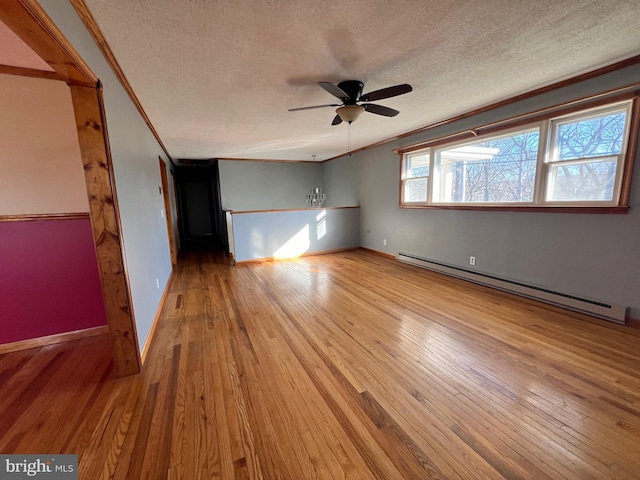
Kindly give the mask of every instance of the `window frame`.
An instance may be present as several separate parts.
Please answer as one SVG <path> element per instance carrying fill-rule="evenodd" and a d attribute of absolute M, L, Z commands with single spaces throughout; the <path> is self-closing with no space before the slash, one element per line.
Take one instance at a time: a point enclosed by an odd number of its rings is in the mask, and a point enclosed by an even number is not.
<path fill-rule="evenodd" d="M 432 175 L 432 161 L 431 152 L 429 152 L 429 165 L 428 163 L 429 174 L 424 176 L 410 177 L 406 177 L 407 167 L 405 159 L 405 156 L 401 162 L 400 183 L 400 202 L 407 205 L 428 205 L 431 198 L 431 181 L 430 179 Z M 427 179 L 426 198 L 425 202 L 413 202 L 405 201 L 404 197 L 405 191 L 405 185 L 412 180 L 418 180 L 421 179 Z M 425 154 L 420 151 L 413 151 L 414 156 L 422 156 Z M 408 154 L 408 158 L 412 155 Z"/>
<path fill-rule="evenodd" d="M 543 205 L 582 205 L 615 206 L 619 205 L 625 164 L 627 157 L 627 148 L 630 142 L 630 127 L 632 116 L 632 101 L 626 101 L 602 105 L 551 119 L 547 130 L 548 136 L 548 145 L 545 155 L 544 177 L 545 181 L 543 195 Z M 568 160 L 557 159 L 556 144 L 559 127 L 564 124 L 601 116 L 621 110 L 625 110 L 626 118 L 620 153 L 616 154 L 601 155 L 596 157 L 584 157 Z M 554 165 L 575 165 L 583 163 L 593 163 L 605 160 L 616 156 L 616 172 L 611 200 L 581 200 L 549 200 L 548 196 L 552 174 L 550 172 Z"/>
<path fill-rule="evenodd" d="M 524 133 L 529 131 L 538 130 L 539 137 L 538 150 L 536 161 L 536 172 L 540 166 L 540 160 L 541 146 L 544 140 L 543 135 L 543 122 L 537 122 L 520 127 L 507 128 L 501 131 L 486 135 L 478 136 L 471 139 L 462 140 L 431 147 L 431 154 L 433 165 L 432 182 L 434 182 L 438 174 L 439 176 L 438 168 L 435 163 L 437 160 L 439 151 L 447 149 L 451 149 L 474 144 L 483 141 L 496 139 L 510 136 L 515 133 Z M 536 190 L 538 179 L 537 173 L 534 182 L 534 187 L 533 198 L 531 202 L 470 202 L 434 201 L 432 196 L 430 197 L 431 205 L 453 207 L 460 205 L 467 206 L 489 207 L 496 206 L 531 206 L 536 205 Z M 430 186 L 430 192 L 434 192 L 435 188 L 432 183 Z"/>
<path fill-rule="evenodd" d="M 479 210 L 530 211 L 589 213 L 626 213 L 628 209 L 628 200 L 638 134 L 639 120 L 639 96 L 627 96 L 622 99 L 600 101 L 594 104 L 554 110 L 551 114 L 540 115 L 528 121 L 496 122 L 501 123 L 500 127 L 486 126 L 487 133 L 478 133 L 483 127 L 464 131 L 431 141 L 397 150 L 400 158 L 400 179 L 399 208 Z M 507 136 L 512 133 L 525 132 L 534 129 L 539 129 L 539 140 L 532 202 L 445 202 L 433 201 L 434 183 L 438 174 L 437 155 L 438 150 L 454 148 L 496 138 Z M 617 110 L 626 110 L 625 129 L 622 144 L 621 153 L 617 154 L 582 158 L 594 162 L 617 156 L 616 170 L 612 200 L 547 200 L 550 170 L 559 162 L 551 160 L 552 146 L 558 134 L 553 131 L 562 124 L 612 112 Z M 407 157 L 428 154 L 430 159 L 426 202 L 404 202 L 405 170 Z M 569 162 L 579 162 L 578 158 Z"/>

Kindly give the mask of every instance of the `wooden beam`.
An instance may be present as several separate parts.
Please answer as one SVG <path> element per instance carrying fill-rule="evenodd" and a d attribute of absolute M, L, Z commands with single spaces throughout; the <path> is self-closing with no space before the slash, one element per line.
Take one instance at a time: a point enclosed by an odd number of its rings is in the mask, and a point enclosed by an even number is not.
<path fill-rule="evenodd" d="M 73 7 L 88 31 L 93 38 L 104 57 L 107 62 L 134 104 L 162 149 L 174 167 L 175 165 L 172 158 L 155 128 L 151 122 L 124 73 L 94 18 L 83 0 L 69 0 Z"/>
<path fill-rule="evenodd" d="M 140 373 L 141 366 L 140 355 L 123 250 L 117 202 L 102 97 L 98 79 L 36 0 L 0 0 L 0 20 L 51 66 L 57 76 L 70 86 L 90 207 L 90 214 L 103 293 L 116 372 L 119 377 Z"/>
<path fill-rule="evenodd" d="M 114 361 L 117 375 L 121 377 L 140 373 L 141 361 L 130 291 L 123 250 L 117 199 L 101 91 L 100 89 L 72 85 L 70 89 L 72 98 L 89 202 L 91 220 L 111 341 L 113 347 Z"/>
<path fill-rule="evenodd" d="M 70 85 L 76 85 L 93 86 L 97 85 L 98 79 L 42 8 L 35 0 L 0 0 L 0 20 L 4 23 L 36 53 L 51 66 L 54 71 Z"/>
<path fill-rule="evenodd" d="M 65 81 L 65 79 L 55 71 L 49 71 L 20 67 L 5 65 L 0 65 L 0 74 L 4 74 L 46 79 L 53 80 Z"/>
<path fill-rule="evenodd" d="M 163 159 L 159 156 L 159 164 L 161 176 L 162 192 L 165 210 L 165 217 L 166 221 L 172 266 L 177 265 L 177 251 L 173 228 L 173 223 L 172 216 L 169 184 L 166 170 L 167 167 Z"/>

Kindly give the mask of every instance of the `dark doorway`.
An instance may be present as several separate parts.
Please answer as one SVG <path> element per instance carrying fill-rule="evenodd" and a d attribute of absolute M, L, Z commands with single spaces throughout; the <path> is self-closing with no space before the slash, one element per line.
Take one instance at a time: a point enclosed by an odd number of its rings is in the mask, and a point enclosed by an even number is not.
<path fill-rule="evenodd" d="M 225 218 L 221 204 L 218 168 L 217 160 L 189 160 L 181 159 L 176 170 L 176 178 L 181 215 L 180 228 L 181 243 L 185 249 L 206 249 L 228 251 L 228 242 Z"/>

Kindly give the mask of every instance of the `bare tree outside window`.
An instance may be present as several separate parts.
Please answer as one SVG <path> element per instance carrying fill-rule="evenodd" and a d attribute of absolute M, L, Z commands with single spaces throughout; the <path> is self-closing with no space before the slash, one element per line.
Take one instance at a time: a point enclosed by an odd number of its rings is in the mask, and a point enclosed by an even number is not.
<path fill-rule="evenodd" d="M 499 203 L 522 202 L 531 202 L 533 199 L 538 151 L 539 130 L 528 131 L 440 151 L 441 178 L 441 201 L 450 202 L 494 202 Z"/>
<path fill-rule="evenodd" d="M 476 208 L 509 206 L 590 207 L 618 207 L 624 193 L 628 199 L 628 183 L 623 177 L 631 169 L 625 169 L 629 136 L 638 134 L 629 130 L 632 102 L 628 100 L 544 119 L 521 127 L 514 127 L 492 136 L 482 136 L 465 141 L 441 143 L 407 152 L 402 155 L 401 203 L 417 207 L 444 204 L 447 208 L 468 205 Z"/>
<path fill-rule="evenodd" d="M 556 125 L 556 149 L 557 155 L 550 170 L 549 200 L 570 201 L 580 200 L 584 201 L 611 200 L 614 194 L 618 155 L 622 152 L 626 119 L 626 111 L 619 111 L 572 122 L 560 123 Z"/>

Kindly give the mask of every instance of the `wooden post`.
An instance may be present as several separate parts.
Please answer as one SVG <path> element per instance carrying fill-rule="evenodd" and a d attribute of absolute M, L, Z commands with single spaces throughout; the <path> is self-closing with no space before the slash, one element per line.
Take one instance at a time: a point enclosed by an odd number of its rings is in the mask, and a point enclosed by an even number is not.
<path fill-rule="evenodd" d="M 141 369 L 141 361 L 124 254 L 116 194 L 101 88 L 70 85 L 88 196 L 91 220 L 107 318 L 117 376 L 122 377 L 139 373 Z"/>
<path fill-rule="evenodd" d="M 177 250 L 174 236 L 172 215 L 171 208 L 171 199 L 168 179 L 166 171 L 167 167 L 163 159 L 159 156 L 159 164 L 161 176 L 162 190 L 165 212 L 165 217 L 167 226 L 168 236 L 172 266 L 177 265 Z"/>

